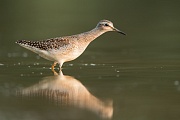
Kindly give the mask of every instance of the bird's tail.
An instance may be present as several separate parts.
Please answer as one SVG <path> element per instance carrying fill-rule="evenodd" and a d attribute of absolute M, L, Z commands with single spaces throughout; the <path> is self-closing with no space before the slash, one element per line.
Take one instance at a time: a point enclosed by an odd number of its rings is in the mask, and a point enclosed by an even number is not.
<path fill-rule="evenodd" d="M 42 49 L 39 48 L 41 48 L 40 43 L 37 41 L 33 41 L 23 40 L 19 40 L 14 43 L 16 43 L 25 48 L 36 53 L 39 53 L 37 52 Z"/>

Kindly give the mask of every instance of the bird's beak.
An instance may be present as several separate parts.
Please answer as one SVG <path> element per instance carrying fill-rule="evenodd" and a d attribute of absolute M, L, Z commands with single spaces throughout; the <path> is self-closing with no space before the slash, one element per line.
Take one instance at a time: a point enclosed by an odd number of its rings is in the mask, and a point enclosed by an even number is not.
<path fill-rule="evenodd" d="M 113 30 L 124 35 L 125 35 L 127 34 L 123 32 L 114 27 Z"/>

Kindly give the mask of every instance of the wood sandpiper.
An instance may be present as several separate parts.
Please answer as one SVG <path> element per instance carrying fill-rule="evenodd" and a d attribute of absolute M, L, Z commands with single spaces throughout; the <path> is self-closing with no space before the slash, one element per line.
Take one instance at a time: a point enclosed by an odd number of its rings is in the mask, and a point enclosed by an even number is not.
<path fill-rule="evenodd" d="M 126 35 L 125 33 L 121 31 L 114 27 L 112 22 L 108 20 L 101 20 L 94 29 L 91 30 L 87 32 L 82 33 L 75 35 L 60 37 L 53 38 L 45 40 L 39 41 L 38 41 L 18 40 L 16 43 L 25 48 L 38 54 L 42 57 L 46 59 L 54 62 L 54 63 L 51 68 L 53 70 L 57 63 L 59 64 L 60 71 L 64 62 L 71 61 L 75 59 L 81 55 L 85 50 L 90 43 L 99 36 L 106 32 L 111 31 L 115 31 L 124 35 Z"/>

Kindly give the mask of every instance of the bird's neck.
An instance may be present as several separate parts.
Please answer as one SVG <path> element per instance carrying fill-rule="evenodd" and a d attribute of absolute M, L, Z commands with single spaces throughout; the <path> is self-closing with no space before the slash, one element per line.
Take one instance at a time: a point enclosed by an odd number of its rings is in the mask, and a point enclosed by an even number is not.
<path fill-rule="evenodd" d="M 106 32 L 106 31 L 96 28 L 93 29 L 87 32 L 79 34 L 80 38 L 82 38 L 83 41 L 86 42 L 90 43 L 92 41 L 101 35 Z"/>

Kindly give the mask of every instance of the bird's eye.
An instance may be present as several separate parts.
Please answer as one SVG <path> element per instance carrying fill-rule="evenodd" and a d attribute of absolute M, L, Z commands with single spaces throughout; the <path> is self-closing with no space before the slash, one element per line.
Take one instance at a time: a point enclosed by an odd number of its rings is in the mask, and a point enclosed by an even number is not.
<path fill-rule="evenodd" d="M 110 26 L 108 24 L 104 24 L 106 26 Z"/>

